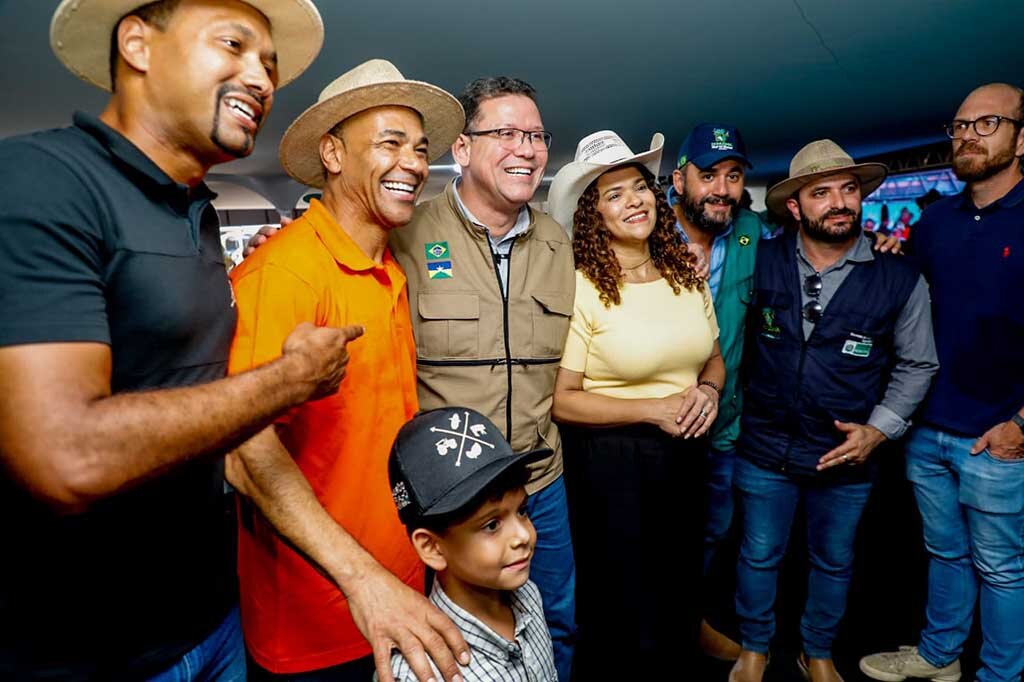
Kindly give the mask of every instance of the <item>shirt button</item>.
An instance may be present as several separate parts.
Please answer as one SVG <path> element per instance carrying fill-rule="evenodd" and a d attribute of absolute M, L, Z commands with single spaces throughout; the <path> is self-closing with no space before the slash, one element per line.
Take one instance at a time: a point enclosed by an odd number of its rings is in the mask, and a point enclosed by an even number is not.
<path fill-rule="evenodd" d="M 979 215 L 975 215 L 974 217 L 975 221 L 979 221 L 981 220 L 981 216 Z"/>

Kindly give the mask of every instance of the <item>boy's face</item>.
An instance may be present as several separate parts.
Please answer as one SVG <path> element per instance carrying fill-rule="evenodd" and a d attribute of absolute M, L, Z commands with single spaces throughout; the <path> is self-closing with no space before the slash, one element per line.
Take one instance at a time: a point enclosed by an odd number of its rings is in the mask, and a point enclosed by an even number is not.
<path fill-rule="evenodd" d="M 508 591 L 517 589 L 527 581 L 536 539 L 535 529 L 528 517 L 526 508 L 527 496 L 524 487 L 507 492 L 500 500 L 488 501 L 469 519 L 448 529 L 444 534 L 437 536 L 437 545 L 446 565 L 445 569 L 450 577 L 471 587 Z"/>

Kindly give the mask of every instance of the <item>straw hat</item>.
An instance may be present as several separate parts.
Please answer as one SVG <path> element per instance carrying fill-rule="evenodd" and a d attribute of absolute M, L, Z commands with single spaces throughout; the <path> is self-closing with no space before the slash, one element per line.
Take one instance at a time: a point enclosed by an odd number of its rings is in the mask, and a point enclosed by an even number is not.
<path fill-rule="evenodd" d="M 658 176 L 665 137 L 660 133 L 654 133 L 648 151 L 635 155 L 614 131 L 604 130 L 589 135 L 581 140 L 578 144 L 574 159 L 559 170 L 552 181 L 548 195 L 548 207 L 550 216 L 571 233 L 573 217 L 580 197 L 594 180 L 605 172 L 616 167 L 632 163 L 644 165 L 654 176 Z"/>
<path fill-rule="evenodd" d="M 53 14 L 50 29 L 51 47 L 59 60 L 78 77 L 107 91 L 111 91 L 110 70 L 110 51 L 111 35 L 121 18 L 149 2 L 145 0 L 63 0 Z M 278 57 L 279 89 L 296 78 L 312 63 L 320 51 L 324 37 L 324 28 L 319 12 L 311 0 L 242 0 L 259 11 L 268 19 Z"/>
<path fill-rule="evenodd" d="M 403 106 L 417 111 L 423 118 L 423 127 L 429 141 L 429 160 L 432 161 L 444 155 L 464 128 L 465 120 L 463 108 L 456 98 L 441 88 L 427 83 L 405 79 L 395 66 L 386 60 L 376 59 L 366 62 L 345 73 L 322 90 L 316 103 L 300 115 L 285 132 L 280 147 L 280 160 L 286 172 L 297 181 L 312 187 L 322 187 L 324 183 L 323 172 L 319 154 L 319 139 L 340 122 L 360 112 L 379 106 Z"/>
<path fill-rule="evenodd" d="M 862 197 L 866 197 L 882 184 L 888 172 L 888 167 L 880 163 L 865 163 L 857 164 L 836 142 L 826 139 L 812 142 L 798 151 L 791 161 L 789 178 L 771 187 L 766 196 L 766 205 L 774 212 L 783 216 L 789 214 L 785 202 L 802 187 L 821 177 L 841 173 L 849 173 L 854 175 L 860 180 Z"/>

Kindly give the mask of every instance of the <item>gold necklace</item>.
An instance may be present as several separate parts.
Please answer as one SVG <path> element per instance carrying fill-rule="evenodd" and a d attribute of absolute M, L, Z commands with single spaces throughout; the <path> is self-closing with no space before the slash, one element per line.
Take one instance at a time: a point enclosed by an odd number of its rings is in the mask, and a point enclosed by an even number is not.
<path fill-rule="evenodd" d="M 624 271 L 632 271 L 637 269 L 651 261 L 651 256 L 647 256 L 649 257 L 635 266 L 627 267 L 622 266 L 620 261 L 620 268 Z"/>

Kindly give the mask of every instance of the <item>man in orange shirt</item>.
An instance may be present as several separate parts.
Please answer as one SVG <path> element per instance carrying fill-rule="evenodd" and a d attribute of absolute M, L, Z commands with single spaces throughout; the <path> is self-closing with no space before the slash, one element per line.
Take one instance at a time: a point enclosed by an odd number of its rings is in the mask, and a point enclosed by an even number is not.
<path fill-rule="evenodd" d="M 301 321 L 327 326 L 361 325 L 365 337 L 352 344 L 346 378 L 336 396 L 297 407 L 233 454 L 228 462 L 228 478 L 247 499 L 240 517 L 239 560 L 243 629 L 252 660 L 251 678 L 369 680 L 375 665 L 383 681 L 391 680 L 389 660 L 392 647 L 400 648 L 422 680 L 431 679 L 428 654 L 449 681 L 458 678 L 456 658 L 468 663 L 468 648 L 455 626 L 423 597 L 424 571 L 396 514 L 386 473 L 389 447 L 402 424 L 417 412 L 415 356 L 404 275 L 387 248 L 388 232 L 408 223 L 428 175 L 428 161 L 444 153 L 464 126 L 464 114 L 457 100 L 438 87 L 404 79 L 391 63 L 374 59 L 339 77 L 287 130 L 280 149 L 284 169 L 300 183 L 324 188 L 322 202 L 314 200 L 304 217 L 231 273 L 238 305 L 238 325 L 230 356 L 229 371 L 240 372 L 278 358 L 288 331 Z"/>

